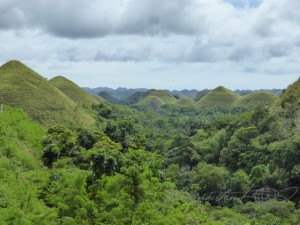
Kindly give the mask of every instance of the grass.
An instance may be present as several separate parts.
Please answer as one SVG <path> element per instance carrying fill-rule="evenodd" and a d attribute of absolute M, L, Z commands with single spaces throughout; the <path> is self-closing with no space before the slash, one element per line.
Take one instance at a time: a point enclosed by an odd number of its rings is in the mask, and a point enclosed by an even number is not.
<path fill-rule="evenodd" d="M 147 92 L 136 92 L 132 94 L 126 99 L 126 102 L 129 104 L 136 104 L 138 103 L 148 96 Z"/>
<path fill-rule="evenodd" d="M 132 104 L 135 103 L 139 105 L 143 105 L 147 106 L 151 108 L 157 108 L 163 105 L 168 104 L 175 104 L 177 103 L 177 99 L 172 95 L 166 91 L 160 90 L 156 90 L 152 89 L 144 93 L 140 92 L 141 93 L 136 93 L 129 97 L 129 98 L 128 102 Z"/>
<path fill-rule="evenodd" d="M 210 107 L 229 106 L 233 106 L 236 101 L 240 98 L 240 96 L 225 88 L 221 86 L 215 89 L 207 94 L 199 100 L 196 104 L 196 106 L 200 108 L 206 107 Z"/>
<path fill-rule="evenodd" d="M 58 76 L 50 80 L 48 82 L 57 88 L 67 96 L 74 101 L 77 105 L 85 107 L 90 107 L 94 104 L 98 104 L 100 102 L 99 101 L 84 90 L 71 81 L 62 76 Z"/>
<path fill-rule="evenodd" d="M 163 100 L 155 96 L 147 96 L 147 97 L 143 99 L 143 100 L 138 103 L 138 105 L 141 105 L 146 106 L 153 109 L 156 109 L 165 104 L 166 104 Z"/>
<path fill-rule="evenodd" d="M 76 126 L 80 125 L 85 126 L 89 126 L 94 123 L 93 117 L 86 113 L 73 101 L 58 89 L 52 85 L 43 77 L 25 65 L 18 61 L 10 61 L 0 67 L 0 103 L 14 107 L 21 108 L 33 119 L 45 125 L 62 124 L 69 126 Z"/>
<path fill-rule="evenodd" d="M 32 121 L 22 110 L 18 109 L 14 109 L 4 105 L 4 111 L 0 115 L 0 132 L 1 136 L 0 141 L 0 157 L 3 156 L 10 158 L 14 158 L 21 165 L 25 167 L 30 169 L 39 167 L 39 162 L 42 145 L 41 147 L 41 143 L 42 137 L 44 136 L 45 132 L 44 128 L 40 125 Z"/>
<path fill-rule="evenodd" d="M 279 101 L 278 99 L 278 104 L 286 110 L 290 117 L 293 113 L 295 117 L 295 119 L 294 117 L 296 126 L 298 132 L 300 132 L 300 76 L 299 79 L 292 84 L 287 87 L 288 88 L 284 90 L 280 96 Z"/>
<path fill-rule="evenodd" d="M 165 103 L 163 104 L 174 104 L 178 101 L 177 100 L 174 96 L 167 92 L 162 90 L 149 90 L 147 93 L 148 96 L 152 96 L 156 97 L 160 99 Z"/>
<path fill-rule="evenodd" d="M 225 107 L 223 106 L 231 107 L 235 106 L 242 107 L 252 107 L 271 104 L 276 101 L 277 97 L 275 94 L 266 92 L 262 92 L 252 93 L 242 96 L 239 95 L 221 86 L 215 89 L 209 93 L 207 94 L 198 101 L 197 100 L 196 105 L 198 108 L 209 107 L 220 107 L 218 106 Z"/>
<path fill-rule="evenodd" d="M 274 103 L 277 98 L 277 96 L 275 94 L 266 92 L 260 92 L 256 93 L 251 93 L 243 96 L 238 99 L 238 100 L 235 104 L 239 106 L 256 107 L 254 106 L 264 105 L 268 105 Z"/>
<path fill-rule="evenodd" d="M 192 99 L 188 97 L 182 97 L 178 99 L 176 104 L 180 106 L 193 106 L 195 103 L 196 102 Z"/>

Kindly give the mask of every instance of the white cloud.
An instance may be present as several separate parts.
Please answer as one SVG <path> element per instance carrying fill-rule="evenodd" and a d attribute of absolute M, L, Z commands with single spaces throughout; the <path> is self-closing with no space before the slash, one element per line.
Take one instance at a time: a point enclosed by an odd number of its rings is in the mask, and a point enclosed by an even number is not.
<path fill-rule="evenodd" d="M 28 62 L 32 65 L 43 63 L 47 64 L 49 68 L 69 68 L 60 64 L 72 64 L 81 65 L 85 68 L 86 63 L 106 65 L 129 65 L 123 67 L 122 74 L 136 73 L 136 81 L 156 73 L 163 74 L 176 74 L 180 71 L 193 74 L 195 67 L 199 73 L 221 79 L 214 74 L 221 73 L 225 77 L 231 74 L 244 74 L 248 76 L 258 76 L 258 74 L 279 74 L 295 76 L 300 70 L 297 62 L 300 57 L 300 1 L 290 0 L 248 0 L 134 0 L 117 0 L 113 1 L 101 0 L 45 0 L 41 1 L 1 0 L 0 5 L 0 61 L 4 62 L 13 58 Z M 154 64 L 150 69 L 144 68 L 148 72 L 143 73 L 142 69 L 147 63 Z M 139 72 L 129 67 L 139 66 Z M 98 72 L 90 70 L 89 74 Z M 109 70 L 108 66 L 104 66 L 105 70 Z"/>

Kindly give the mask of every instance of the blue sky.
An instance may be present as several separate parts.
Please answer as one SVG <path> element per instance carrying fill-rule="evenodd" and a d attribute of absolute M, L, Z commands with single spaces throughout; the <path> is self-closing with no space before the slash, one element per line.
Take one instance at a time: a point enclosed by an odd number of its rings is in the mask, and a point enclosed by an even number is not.
<path fill-rule="evenodd" d="M 262 2 L 262 0 L 225 0 L 225 2 L 229 3 L 236 7 L 243 8 L 255 8 L 259 6 Z"/>
<path fill-rule="evenodd" d="M 222 85 L 232 89 L 284 88 L 300 76 L 300 1 L 290 0 L 146 0 L 46 0 L 42 1 L 28 0 L 0 0 L 0 64 L 12 59 L 20 60 L 47 78 L 59 75 L 65 76 L 81 86 L 96 87 L 101 86 L 116 87 L 142 87 L 166 89 L 197 89 L 212 88 Z"/>

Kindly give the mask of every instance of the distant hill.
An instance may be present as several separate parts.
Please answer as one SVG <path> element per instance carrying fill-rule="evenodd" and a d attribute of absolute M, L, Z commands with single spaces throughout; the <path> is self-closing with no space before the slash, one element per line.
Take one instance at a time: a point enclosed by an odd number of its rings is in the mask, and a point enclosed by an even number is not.
<path fill-rule="evenodd" d="M 212 91 L 208 89 L 204 89 L 204 90 L 198 92 L 196 96 L 194 98 L 195 101 L 199 101 L 200 99 Z"/>
<path fill-rule="evenodd" d="M 210 107 L 231 106 L 238 100 L 240 96 L 237 94 L 236 94 L 222 86 L 219 86 L 207 94 L 199 100 L 196 104 L 197 108 Z"/>
<path fill-rule="evenodd" d="M 252 92 L 248 94 L 246 94 L 242 96 L 235 93 L 224 87 L 220 86 L 215 89 L 209 92 L 202 97 L 201 97 L 199 101 L 197 101 L 196 105 L 198 108 L 209 107 L 223 107 L 227 106 L 232 107 L 253 107 L 261 105 L 266 105 L 275 102 L 278 97 L 274 94 L 269 92 Z"/>
<path fill-rule="evenodd" d="M 147 97 L 148 95 L 148 93 L 146 92 L 135 92 L 126 99 L 126 103 L 130 105 L 133 104 L 137 103 L 141 100 Z"/>
<path fill-rule="evenodd" d="M 193 106 L 195 105 L 195 101 L 191 98 L 187 97 L 182 97 L 178 99 L 176 104 L 180 106 Z"/>
<path fill-rule="evenodd" d="M 169 104 L 175 104 L 177 103 L 177 99 L 167 91 L 160 90 L 156 90 L 152 89 L 143 94 L 142 93 L 138 93 L 141 95 L 137 96 L 135 93 L 133 97 L 131 96 L 128 98 L 132 100 L 134 99 L 137 101 L 132 101 L 132 104 L 134 104 L 146 106 L 152 108 L 156 108 L 162 105 Z"/>
<path fill-rule="evenodd" d="M 94 104 L 98 104 L 101 99 L 98 100 L 92 96 L 84 90 L 71 81 L 61 76 L 59 76 L 49 80 L 50 83 L 61 91 L 67 96 L 74 101 L 77 105 L 81 106 L 90 107 Z"/>
<path fill-rule="evenodd" d="M 253 93 L 247 94 L 240 97 L 235 104 L 238 106 L 246 106 L 251 107 L 261 105 L 270 104 L 274 102 L 278 98 L 276 94 L 265 92 L 255 92 Z"/>
<path fill-rule="evenodd" d="M 272 93 L 276 95 L 280 95 L 282 91 L 282 89 L 267 89 L 251 90 L 240 90 L 238 89 L 234 91 L 233 92 L 240 95 L 244 95 L 252 93 L 265 92 Z"/>
<path fill-rule="evenodd" d="M 109 102 L 113 104 L 120 104 L 121 102 L 122 101 L 117 98 L 111 95 L 110 93 L 102 91 L 103 92 L 99 92 L 97 96 L 99 96 L 99 97 L 104 99 Z"/>
<path fill-rule="evenodd" d="M 154 109 L 156 109 L 165 104 L 165 102 L 158 97 L 154 96 L 149 95 L 151 96 L 148 96 L 139 102 L 138 105 L 140 105 L 148 107 Z"/>
<path fill-rule="evenodd" d="M 92 94 L 98 95 L 101 93 L 100 95 L 110 102 L 116 104 L 126 104 L 130 105 L 136 103 L 140 100 L 148 96 L 147 92 L 151 89 L 141 88 L 120 88 L 114 89 L 106 87 L 91 88 L 85 87 L 83 89 Z M 179 98 L 184 97 L 188 97 L 193 99 L 197 102 L 198 101 L 207 94 L 213 90 L 206 89 L 199 91 L 195 89 L 189 90 L 185 89 L 183 90 L 162 90 L 168 92 L 172 95 L 176 96 Z M 278 95 L 281 93 L 282 89 L 272 89 L 250 90 L 240 90 L 238 89 L 233 92 L 239 95 L 244 95 L 252 93 L 263 92 L 269 92 Z"/>
<path fill-rule="evenodd" d="M 150 96 L 154 96 L 159 98 L 166 104 L 175 104 L 177 101 L 177 99 L 171 94 L 166 91 L 162 90 L 149 90 L 151 91 L 147 91 L 147 95 Z"/>
<path fill-rule="evenodd" d="M 199 91 L 194 89 L 193 90 L 189 90 L 185 89 L 180 91 L 176 90 L 171 91 L 169 92 L 173 95 L 175 95 L 179 97 L 184 97 L 195 98 Z"/>
<path fill-rule="evenodd" d="M 14 107 L 22 108 L 31 117 L 35 120 L 47 125 L 59 124 L 74 125 L 89 125 L 93 123 L 93 117 L 87 114 L 80 109 L 77 104 L 58 89 L 51 84 L 44 78 L 40 75 L 20 62 L 18 61 L 10 61 L 0 67 L 0 103 Z"/>
<path fill-rule="evenodd" d="M 97 88 L 83 88 L 83 89 L 92 94 L 99 95 L 99 93 L 106 93 L 110 95 L 112 97 L 119 100 L 120 102 L 126 99 L 131 95 L 137 92 L 145 92 L 149 89 L 141 88 L 134 89 L 120 88 L 114 89 L 106 87 L 99 87 Z"/>

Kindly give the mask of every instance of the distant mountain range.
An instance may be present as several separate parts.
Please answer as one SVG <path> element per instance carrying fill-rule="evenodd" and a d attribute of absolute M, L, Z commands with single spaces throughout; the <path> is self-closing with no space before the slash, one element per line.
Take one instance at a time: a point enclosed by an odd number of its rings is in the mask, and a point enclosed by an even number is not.
<path fill-rule="evenodd" d="M 133 89 L 131 88 L 119 88 L 115 89 L 106 87 L 91 88 L 85 87 L 83 89 L 92 94 L 100 96 L 112 103 L 118 104 L 119 103 L 124 103 L 131 104 L 136 103 L 136 100 L 145 96 L 146 98 L 148 90 L 149 92 L 152 89 L 140 88 Z M 195 89 L 189 90 L 185 89 L 183 90 L 162 90 L 167 92 L 177 98 L 187 97 L 192 99 L 198 101 L 207 94 L 213 90 L 206 89 L 199 91 Z M 245 95 L 253 93 L 258 93 L 263 92 L 272 93 L 278 96 L 282 91 L 282 89 L 271 89 L 249 90 L 241 90 L 238 89 L 232 92 L 239 95 Z"/>
<path fill-rule="evenodd" d="M 231 107 L 242 106 L 251 107 L 259 105 L 271 104 L 278 98 L 277 95 L 282 91 L 277 89 L 267 90 L 238 90 L 233 92 L 221 86 L 211 90 L 206 89 L 201 91 L 195 90 L 186 90 L 176 91 L 147 89 L 145 88 L 132 89 L 122 88 L 115 89 L 109 88 L 94 88 L 96 89 L 85 88 L 86 92 L 71 81 L 61 76 L 53 78 L 49 81 L 25 65 L 18 61 L 10 61 L 0 66 L 0 104 L 21 108 L 33 119 L 47 125 L 59 124 L 74 125 L 82 125 L 88 127 L 94 124 L 94 114 L 90 112 L 91 106 L 97 104 L 107 101 L 111 103 L 132 105 L 139 107 L 144 107 L 157 108 L 163 105 L 188 106 L 199 108 L 226 106 Z M 286 91 L 282 96 L 287 96 L 284 104 L 289 104 L 293 96 L 290 92 Z M 298 94 L 298 83 L 296 82 L 293 87 L 293 93 Z"/>

